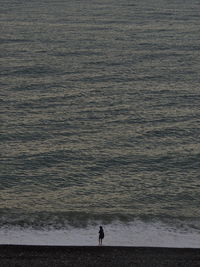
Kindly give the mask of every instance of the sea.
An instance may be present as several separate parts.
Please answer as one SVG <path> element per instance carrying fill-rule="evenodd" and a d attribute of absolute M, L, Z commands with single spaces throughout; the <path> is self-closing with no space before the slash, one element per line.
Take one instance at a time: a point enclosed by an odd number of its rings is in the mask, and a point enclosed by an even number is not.
<path fill-rule="evenodd" d="M 200 0 L 0 0 L 0 61 L 1 127 L 0 228 L 0 244 L 65 245 L 97 245 L 99 226 L 103 226 L 105 234 L 103 245 L 114 246 L 192 247 L 200 248 L 200 51 Z"/>

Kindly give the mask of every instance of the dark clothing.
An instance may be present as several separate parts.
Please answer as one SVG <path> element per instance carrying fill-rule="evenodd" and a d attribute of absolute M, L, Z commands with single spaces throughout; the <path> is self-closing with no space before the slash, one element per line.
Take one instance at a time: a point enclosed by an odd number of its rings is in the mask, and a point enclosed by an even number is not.
<path fill-rule="evenodd" d="M 104 237 L 104 233 L 103 229 L 100 229 L 99 232 L 99 239 L 103 239 Z"/>

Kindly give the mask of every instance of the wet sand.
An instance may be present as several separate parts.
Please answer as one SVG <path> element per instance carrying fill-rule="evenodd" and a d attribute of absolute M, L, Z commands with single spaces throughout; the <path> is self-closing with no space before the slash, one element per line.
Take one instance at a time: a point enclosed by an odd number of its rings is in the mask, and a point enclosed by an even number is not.
<path fill-rule="evenodd" d="M 89 266 L 93 267 L 97 266 L 112 267 L 118 266 L 123 267 L 123 266 L 154 267 L 160 267 L 164 266 L 173 267 L 194 267 L 200 267 L 200 249 L 170 248 L 134 247 L 108 247 L 104 246 L 100 247 L 96 246 L 86 246 L 82 247 L 76 246 L 32 246 L 4 245 L 0 245 L 0 267 L 20 267 L 29 266 L 33 267 L 35 266 L 50 267 L 52 266 L 57 267 L 71 266 L 76 267 Z"/>

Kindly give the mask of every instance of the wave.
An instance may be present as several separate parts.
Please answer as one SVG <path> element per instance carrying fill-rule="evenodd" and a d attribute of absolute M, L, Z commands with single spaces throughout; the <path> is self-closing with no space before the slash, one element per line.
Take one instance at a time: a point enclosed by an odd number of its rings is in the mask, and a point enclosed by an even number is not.
<path fill-rule="evenodd" d="M 200 231 L 189 228 L 184 231 L 174 226 L 174 227 L 161 222 L 144 222 L 140 220 L 135 220 L 137 221 L 126 223 L 116 221 L 103 225 L 105 234 L 104 245 L 111 246 L 139 246 L 162 247 L 183 247 L 200 248 Z M 40 230 L 29 228 L 26 229 L 18 227 L 6 228 L 7 227 L 0 228 L 0 236 L 1 244 L 15 244 L 38 245 L 87 245 L 94 246 L 98 244 L 98 226 L 103 222 L 97 221 L 94 223 L 90 222 L 86 227 L 78 227 L 67 225 L 67 227 L 60 229 L 40 229 Z"/>
<path fill-rule="evenodd" d="M 145 215 L 136 216 L 132 214 L 116 213 L 112 212 L 108 213 L 102 213 L 76 212 L 72 211 L 64 212 L 22 212 L 17 211 L 13 213 L 13 210 L 7 211 L 2 210 L 0 220 L 0 228 L 16 228 L 23 229 L 46 230 L 55 229 L 59 230 L 64 229 L 68 229 L 69 227 L 76 228 L 86 228 L 92 225 L 96 225 L 100 224 L 107 225 L 117 222 L 120 224 L 127 225 L 134 224 L 138 222 L 149 225 L 156 224 L 158 223 L 170 228 L 177 229 L 182 232 L 194 231 L 200 233 L 200 218 L 196 217 L 191 218 L 183 217 L 173 217 L 165 216 L 161 214 L 156 216 L 150 215 Z"/>

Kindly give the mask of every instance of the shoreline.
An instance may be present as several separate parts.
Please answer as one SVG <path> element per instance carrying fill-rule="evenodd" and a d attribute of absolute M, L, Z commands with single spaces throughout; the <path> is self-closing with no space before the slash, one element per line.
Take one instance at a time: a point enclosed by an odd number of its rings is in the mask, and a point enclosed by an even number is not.
<path fill-rule="evenodd" d="M 102 246 L 59 246 L 25 245 L 0 245 L 0 266 L 3 267 L 18 267 L 39 266 L 43 267 L 48 266 L 56 266 L 60 267 L 69 266 L 78 267 L 87 266 L 96 267 L 102 266 L 106 267 L 117 266 L 128 266 L 149 267 L 154 266 L 163 267 L 161 266 L 176 267 L 181 266 L 196 267 L 200 266 L 200 248 L 175 248 L 153 247 L 148 247 Z"/>

